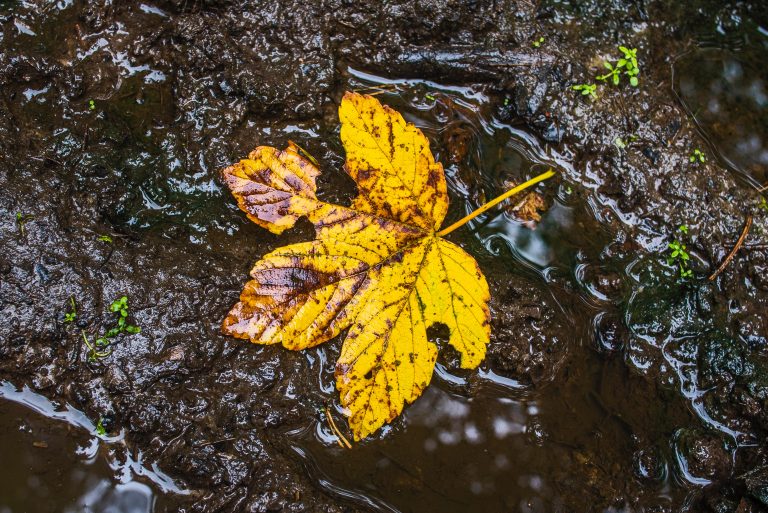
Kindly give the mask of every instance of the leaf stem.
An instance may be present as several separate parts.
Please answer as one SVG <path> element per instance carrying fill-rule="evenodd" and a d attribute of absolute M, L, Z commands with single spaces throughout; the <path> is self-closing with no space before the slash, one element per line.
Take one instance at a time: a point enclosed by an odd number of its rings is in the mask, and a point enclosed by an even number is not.
<path fill-rule="evenodd" d="M 483 205 L 471 213 L 444 229 L 438 232 L 436 236 L 445 236 L 498 204 L 512 196 L 534 185 L 555 175 L 555 173 L 551 168 L 549 170 L 507 191 L 501 195 Z"/>

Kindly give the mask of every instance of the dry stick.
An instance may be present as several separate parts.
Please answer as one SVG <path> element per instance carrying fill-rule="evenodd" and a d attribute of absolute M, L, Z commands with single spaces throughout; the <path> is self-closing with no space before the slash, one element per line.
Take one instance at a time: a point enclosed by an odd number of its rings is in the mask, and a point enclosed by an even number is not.
<path fill-rule="evenodd" d="M 379 84 L 381 85 L 376 85 L 359 88 L 352 91 L 355 92 L 359 92 L 366 91 L 364 94 L 371 96 L 375 96 L 380 94 L 396 92 L 398 89 L 398 84 Z"/>
<path fill-rule="evenodd" d="M 503 194 L 492 200 L 448 227 L 438 232 L 437 236 L 444 236 L 455 230 L 481 214 L 510 197 L 542 181 L 554 176 L 555 172 L 551 169 L 511 189 Z"/>
<path fill-rule="evenodd" d="M 746 219 L 745 225 L 740 236 L 739 237 L 734 246 L 723 262 L 715 272 L 709 277 L 709 281 L 713 281 L 726 267 L 734 257 L 737 252 L 742 245 L 747 236 L 753 220 L 752 216 L 748 215 Z"/>
<path fill-rule="evenodd" d="M 355 89 L 353 89 L 353 92 L 358 92 L 370 90 L 381 90 L 389 88 L 392 89 L 397 89 L 399 84 L 395 83 L 391 83 L 387 84 L 382 83 L 382 84 L 373 85 L 365 86 Z"/>
<path fill-rule="evenodd" d="M 313 164 L 317 167 L 319 167 L 318 161 L 301 146 L 289 139 L 288 141 L 289 145 L 295 146 L 299 153 L 308 159 Z"/>
<path fill-rule="evenodd" d="M 236 437 L 228 437 L 226 438 L 225 438 L 214 441 L 207 442 L 197 446 L 199 448 L 224 442 L 236 440 Z"/>
<path fill-rule="evenodd" d="M 325 408 L 325 413 L 331 427 L 334 433 L 337 437 L 337 442 L 343 449 L 345 445 L 347 449 L 352 449 L 352 445 L 350 443 L 343 435 L 336 425 L 332 417 L 328 405 Z"/>

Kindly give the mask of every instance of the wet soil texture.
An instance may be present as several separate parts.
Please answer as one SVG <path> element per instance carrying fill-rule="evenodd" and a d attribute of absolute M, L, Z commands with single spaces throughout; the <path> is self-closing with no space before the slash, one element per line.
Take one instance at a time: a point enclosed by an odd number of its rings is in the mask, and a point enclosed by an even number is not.
<path fill-rule="evenodd" d="M 765 191 L 768 174 L 768 9 L 764 1 L 453 1 L 313 2 L 0 0 L 0 511 L 368 512 L 756 512 L 768 510 L 768 208 Z M 311 238 L 311 227 L 302 223 L 279 238 L 246 221 L 223 186 L 217 171 L 262 144 L 283 147 L 292 139 L 319 160 L 319 196 L 346 205 L 356 193 L 344 170 L 336 108 L 345 89 L 371 92 L 423 129 L 448 175 L 451 221 L 551 165 L 559 176 L 537 187 L 545 208 L 538 223 L 519 219 L 514 209 L 492 211 L 449 236 L 477 259 L 491 285 L 493 333 L 487 359 L 476 372 L 464 372 L 444 347 L 430 388 L 391 425 L 350 449 L 339 448 L 324 409 L 347 431 L 332 379 L 339 340 L 299 353 L 225 338 L 218 329 L 256 259 L 279 246 Z M 638 49 L 639 86 L 594 79 L 621 57 L 618 45 Z M 142 329 L 98 341 L 119 318 L 109 305 L 126 295 L 129 323 Z M 731 251 L 749 218 L 750 230 L 724 271 L 709 280 Z M 595 83 L 595 98 L 572 89 Z M 669 248 L 684 245 L 687 261 Z"/>

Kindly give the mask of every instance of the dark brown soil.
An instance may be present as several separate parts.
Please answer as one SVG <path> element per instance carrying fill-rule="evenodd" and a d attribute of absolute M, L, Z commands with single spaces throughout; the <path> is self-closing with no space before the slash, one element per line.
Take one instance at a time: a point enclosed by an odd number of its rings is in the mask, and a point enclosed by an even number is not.
<path fill-rule="evenodd" d="M 758 191 L 768 179 L 765 99 L 768 13 L 763 2 L 589 1 L 216 2 L 205 0 L 0 2 L 0 379 L 6 383 L 5 399 L 25 402 L 7 391 L 22 386 L 54 402 L 45 417 L 34 418 L 22 407 L 0 399 L 0 511 L 65 511 L 96 484 L 63 485 L 84 467 L 105 482 L 135 483 L 154 499 L 135 511 L 403 511 L 540 511 L 754 512 L 768 510 L 768 240 L 768 207 Z M 476 373 L 463 372 L 445 349 L 429 390 L 393 424 L 350 450 L 339 449 L 322 410 L 327 404 L 345 430 L 332 379 L 339 341 L 299 354 L 222 337 L 218 329 L 257 258 L 276 247 L 312 237 L 305 223 L 277 238 L 244 219 L 216 173 L 260 144 L 284 147 L 291 139 L 305 148 L 321 163 L 320 196 L 346 205 L 356 192 L 343 171 L 336 108 L 344 90 L 379 86 L 384 80 L 394 85 L 378 96 L 423 128 L 448 174 L 452 219 L 551 165 L 560 176 L 538 188 L 548 207 L 536 229 L 500 210 L 449 236 L 477 258 L 492 287 L 493 336 L 487 360 Z M 595 101 L 570 89 L 602 72 L 602 60 L 618 58 L 617 44 L 637 47 L 642 69 L 640 87 L 599 85 Z M 116 337 L 110 355 L 90 362 L 82 334 L 93 341 L 115 323 L 109 303 L 128 295 L 132 321 L 142 333 Z M 675 239 L 687 244 L 693 276 L 682 280 L 666 245 Z M 754 220 L 745 244 L 722 274 L 707 281 L 737 240 L 748 215 Z M 50 418 L 54 407 L 66 404 L 86 414 L 76 427 Z M 126 499 L 120 487 L 87 506 L 102 512 Z M 44 479 L 46 500 L 34 501 L 35 480 L 18 478 L 26 474 Z M 85 463 L 73 456 L 80 443 L 98 447 Z M 91 431 L 99 418 L 110 436 L 98 443 Z M 690 162 L 694 148 L 704 151 L 706 162 Z M 78 319 L 64 322 L 73 298 Z M 46 453 L 48 466 L 28 463 Z M 709 108 L 723 95 L 724 110 Z M 744 75 L 726 75 L 737 64 Z"/>

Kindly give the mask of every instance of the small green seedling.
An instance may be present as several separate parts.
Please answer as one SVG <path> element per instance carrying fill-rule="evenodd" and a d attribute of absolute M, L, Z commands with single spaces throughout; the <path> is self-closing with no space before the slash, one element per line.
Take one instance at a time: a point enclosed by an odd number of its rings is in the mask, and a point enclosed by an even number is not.
<path fill-rule="evenodd" d="M 70 312 L 65 313 L 64 322 L 67 323 L 73 322 L 76 319 L 77 315 L 76 305 L 75 303 L 74 296 L 70 296 L 70 300 L 72 308 Z"/>
<path fill-rule="evenodd" d="M 106 428 L 105 428 L 103 424 L 104 420 L 103 417 L 100 417 L 95 428 L 97 435 L 102 436 L 106 436 L 107 434 Z"/>
<path fill-rule="evenodd" d="M 667 259 L 667 263 L 670 265 L 674 265 L 678 266 L 680 278 L 684 279 L 692 277 L 692 271 L 689 267 L 690 256 L 686 250 L 686 245 L 675 239 L 667 246 L 671 252 Z M 688 229 L 687 225 L 681 225 L 678 229 L 681 233 L 688 234 Z"/>
<path fill-rule="evenodd" d="M 638 140 L 638 136 L 632 134 L 623 139 L 620 137 L 618 137 L 614 140 L 614 144 L 618 149 L 622 149 L 626 148 L 629 144 Z"/>
<path fill-rule="evenodd" d="M 572 89 L 576 91 L 580 91 L 582 95 L 587 96 L 587 95 L 594 99 L 598 98 L 597 97 L 596 90 L 597 85 L 593 84 L 580 84 L 572 86 Z"/>
<path fill-rule="evenodd" d="M 127 320 L 129 313 L 127 296 L 122 296 L 110 303 L 109 310 L 117 315 L 117 325 L 112 327 L 104 334 L 99 336 L 92 345 L 83 331 L 83 338 L 89 350 L 89 361 L 92 362 L 110 355 L 111 353 L 111 340 L 121 333 L 132 334 L 137 334 L 141 332 L 141 328 L 137 326 L 129 324 Z"/>
<path fill-rule="evenodd" d="M 97 347 L 107 349 L 110 345 L 109 339 L 113 338 L 122 333 L 136 334 L 141 332 L 141 328 L 127 323 L 127 318 L 129 314 L 128 305 L 128 300 L 127 296 L 122 296 L 111 303 L 109 307 L 111 312 L 118 314 L 117 325 L 111 328 L 103 335 L 96 339 L 95 343 Z"/>
<path fill-rule="evenodd" d="M 543 36 L 542 36 L 532 42 L 532 46 L 535 48 L 540 48 L 543 43 L 544 43 L 545 39 Z"/>
<path fill-rule="evenodd" d="M 89 351 L 88 356 L 88 362 L 94 362 L 99 359 L 107 357 L 111 354 L 111 349 L 107 348 L 106 350 L 99 350 L 91 344 L 86 335 L 84 331 L 81 333 L 85 344 Z"/>
<path fill-rule="evenodd" d="M 113 239 L 108 235 L 100 235 L 97 239 L 97 240 L 108 243 L 112 243 L 113 241 Z"/>
<path fill-rule="evenodd" d="M 596 78 L 596 79 L 605 82 L 610 80 L 615 85 L 619 85 L 621 75 L 623 74 L 629 77 L 630 86 L 637 87 L 639 84 L 638 76 L 640 72 L 637 57 L 637 48 L 630 49 L 624 46 L 618 47 L 624 56 L 617 60 L 615 64 L 605 61 L 603 65 L 609 72 Z"/>
<path fill-rule="evenodd" d="M 436 97 L 430 93 L 426 93 L 425 96 L 426 99 L 431 101 L 435 101 L 436 99 Z"/>
<path fill-rule="evenodd" d="M 90 111 L 94 111 L 96 108 L 95 102 L 92 98 L 88 103 L 88 107 Z"/>
<path fill-rule="evenodd" d="M 126 332 L 130 334 L 135 334 L 141 332 L 140 327 L 128 324 L 127 324 L 126 319 L 128 315 L 128 300 L 127 296 L 123 296 L 112 302 L 109 308 L 114 313 L 119 314 L 117 327 L 111 329 L 107 332 L 106 336 L 111 338 L 120 333 Z"/>
<path fill-rule="evenodd" d="M 693 152 L 689 158 L 689 161 L 692 163 L 697 162 L 704 163 L 706 160 L 705 154 L 699 149 L 695 148 Z"/>
<path fill-rule="evenodd" d="M 759 205 L 759 208 L 764 209 L 762 210 L 768 211 L 768 201 L 765 199 L 767 198 L 763 196 Z"/>
<path fill-rule="evenodd" d="M 16 212 L 15 218 L 20 230 L 21 236 L 25 235 L 25 226 L 27 222 L 33 219 L 33 217 L 26 215 L 21 212 Z"/>

